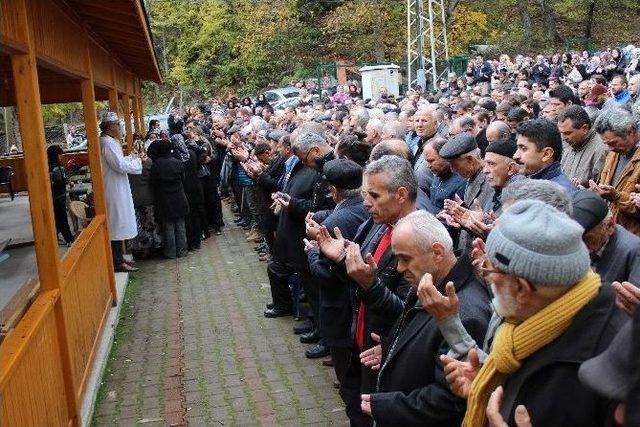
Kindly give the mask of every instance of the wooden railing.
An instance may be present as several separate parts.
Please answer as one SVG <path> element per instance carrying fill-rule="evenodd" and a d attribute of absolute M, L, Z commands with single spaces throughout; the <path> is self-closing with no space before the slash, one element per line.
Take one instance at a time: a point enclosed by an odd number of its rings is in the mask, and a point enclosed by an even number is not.
<path fill-rule="evenodd" d="M 104 235 L 107 231 L 104 215 L 97 215 L 80 235 L 62 261 L 63 278 L 61 290 L 40 293 L 17 326 L 7 337 L 0 347 L 0 426 L 46 426 L 67 425 L 76 416 L 71 414 L 69 408 L 78 408 L 81 404 L 96 352 L 112 302 L 112 294 L 109 287 L 109 272 L 104 269 L 104 258 L 108 256 L 104 242 Z M 73 390 L 69 391 L 66 386 L 61 363 L 63 354 L 68 354 L 71 361 L 71 377 L 73 381 Z M 67 343 L 60 342 L 56 333 L 56 324 L 65 324 Z M 64 322 L 59 322 L 58 316 L 62 316 Z"/>

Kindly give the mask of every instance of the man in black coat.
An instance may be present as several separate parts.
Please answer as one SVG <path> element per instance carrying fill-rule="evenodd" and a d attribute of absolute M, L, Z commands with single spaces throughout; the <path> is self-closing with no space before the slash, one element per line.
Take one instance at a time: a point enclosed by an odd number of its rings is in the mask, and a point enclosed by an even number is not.
<path fill-rule="evenodd" d="M 391 251 L 391 231 L 397 221 L 415 210 L 415 202 L 418 189 L 416 179 L 410 163 L 406 160 L 394 155 L 387 155 L 368 164 L 364 173 L 364 205 L 371 218 L 361 225 L 351 243 L 338 233 L 333 238 L 324 227 L 318 234 L 318 243 L 323 255 L 332 261 L 331 267 L 333 275 L 352 287 L 354 296 L 353 304 L 355 321 L 354 340 L 354 357 L 358 357 L 359 353 L 377 344 L 370 333 L 387 334 L 395 319 L 390 319 L 368 308 L 365 303 L 365 294 L 374 284 L 385 288 L 402 300 L 406 295 L 410 286 L 396 269 L 397 259 Z M 376 373 L 369 368 L 362 367 L 361 389 L 366 393 L 374 390 Z M 347 242 L 357 248 L 348 259 L 345 247 Z M 347 270 L 350 265 L 356 265 L 357 269 Z M 355 372 L 361 369 L 356 366 L 352 366 Z"/>
<path fill-rule="evenodd" d="M 362 179 L 362 168 L 355 162 L 345 159 L 336 159 L 326 163 L 323 171 L 333 198 L 337 205 L 335 209 L 318 212 L 307 223 L 307 234 L 310 240 L 305 241 L 310 268 L 315 281 L 319 283 L 320 292 L 319 317 L 319 332 L 330 349 L 335 372 L 340 385 L 340 394 L 346 406 L 346 412 L 353 425 L 369 425 L 370 421 L 360 411 L 360 392 L 359 369 L 353 370 L 351 366 L 358 367 L 358 360 L 354 357 L 352 328 L 353 320 L 352 289 L 348 283 L 342 281 L 331 273 L 330 261 L 321 255 L 315 241 L 321 223 L 328 231 L 337 227 L 345 239 L 353 239 L 359 227 L 368 217 L 360 190 Z M 355 371 L 355 382 L 353 377 Z"/>
<path fill-rule="evenodd" d="M 362 410 L 369 414 L 378 426 L 417 426 L 424 425 L 457 426 L 461 422 L 465 407 L 464 402 L 450 391 L 438 359 L 439 355 L 447 352 L 449 348 L 440 331 L 436 320 L 422 306 L 415 288 L 432 288 L 444 293 L 446 287 L 457 290 L 460 307 L 460 314 L 463 325 L 474 338 L 480 339 L 484 336 L 491 312 L 487 288 L 474 277 L 468 258 L 456 259 L 451 238 L 443 225 L 432 215 L 423 211 L 417 211 L 401 219 L 394 229 L 392 240 L 393 251 L 398 259 L 397 269 L 413 287 L 404 301 L 377 283 L 365 295 L 366 307 L 389 319 L 397 319 L 389 335 L 383 339 L 382 348 L 375 348 L 361 354 L 365 365 L 380 366 L 376 393 L 362 395 Z"/>

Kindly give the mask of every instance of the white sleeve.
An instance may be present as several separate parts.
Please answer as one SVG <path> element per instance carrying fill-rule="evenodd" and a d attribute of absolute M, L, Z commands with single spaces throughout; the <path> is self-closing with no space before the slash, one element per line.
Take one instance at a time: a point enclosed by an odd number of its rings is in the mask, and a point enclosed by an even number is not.
<path fill-rule="evenodd" d="M 142 164 L 140 158 L 131 156 L 122 156 L 115 148 L 112 144 L 107 143 L 102 145 L 102 155 L 109 167 L 118 172 L 124 174 L 132 174 L 137 175 L 142 173 Z"/>

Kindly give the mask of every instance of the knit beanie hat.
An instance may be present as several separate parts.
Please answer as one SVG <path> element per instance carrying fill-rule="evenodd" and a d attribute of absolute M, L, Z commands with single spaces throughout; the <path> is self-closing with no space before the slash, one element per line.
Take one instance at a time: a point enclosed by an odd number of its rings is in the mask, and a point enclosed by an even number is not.
<path fill-rule="evenodd" d="M 524 278 L 535 284 L 546 286 L 557 286 L 570 287 L 579 281 L 590 269 L 590 260 L 588 251 L 582 240 L 583 228 L 567 215 L 539 200 L 523 200 L 514 204 L 501 215 L 497 224 L 489 234 L 486 244 L 487 256 L 498 269 L 512 275 Z"/>

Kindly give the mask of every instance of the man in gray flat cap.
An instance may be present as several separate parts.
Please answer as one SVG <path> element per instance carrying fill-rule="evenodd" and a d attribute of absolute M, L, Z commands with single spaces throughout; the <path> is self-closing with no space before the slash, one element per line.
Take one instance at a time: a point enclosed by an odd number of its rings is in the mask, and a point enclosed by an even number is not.
<path fill-rule="evenodd" d="M 462 201 L 467 208 L 473 208 L 476 201 L 480 207 L 485 206 L 492 198 L 493 190 L 486 176 L 482 173 L 483 163 L 479 149 L 473 136 L 469 133 L 465 132 L 452 137 L 447 142 L 440 150 L 439 153 L 442 158 L 450 162 L 452 170 L 467 180 L 463 198 Z M 469 233 L 462 231 L 456 247 L 460 250 L 470 247 L 471 239 Z M 454 205 L 459 206 L 459 200 L 457 201 L 445 202 L 445 209 L 449 211 Z"/>

